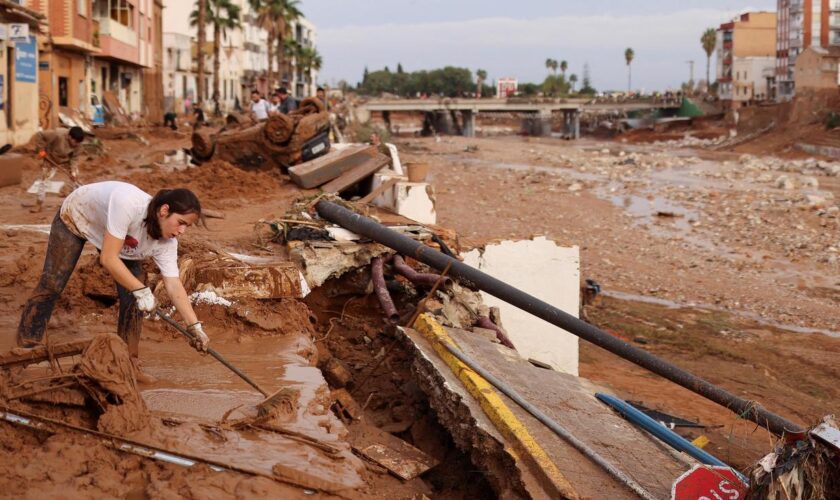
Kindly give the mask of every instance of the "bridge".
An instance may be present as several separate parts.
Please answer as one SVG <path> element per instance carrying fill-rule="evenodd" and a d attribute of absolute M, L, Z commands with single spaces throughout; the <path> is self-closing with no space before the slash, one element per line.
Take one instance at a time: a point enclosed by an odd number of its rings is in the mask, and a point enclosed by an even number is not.
<path fill-rule="evenodd" d="M 525 125 L 538 135 L 549 135 L 551 128 L 552 114 L 556 112 L 564 113 L 564 135 L 570 138 L 580 138 L 580 113 L 585 112 L 596 112 L 600 113 L 613 112 L 624 113 L 643 110 L 679 108 L 679 102 L 646 100 L 618 102 L 599 102 L 581 98 L 535 101 L 524 99 L 497 99 L 493 98 L 481 99 L 434 98 L 430 99 L 387 99 L 371 100 L 356 107 L 356 115 L 363 122 L 368 121 L 372 113 L 379 112 L 390 128 L 390 112 L 415 112 L 424 114 L 424 131 L 427 126 L 437 130 L 450 131 L 453 125 L 465 136 L 475 136 L 475 116 L 480 112 L 504 112 L 525 114 Z M 462 122 L 458 124 L 458 114 Z"/>

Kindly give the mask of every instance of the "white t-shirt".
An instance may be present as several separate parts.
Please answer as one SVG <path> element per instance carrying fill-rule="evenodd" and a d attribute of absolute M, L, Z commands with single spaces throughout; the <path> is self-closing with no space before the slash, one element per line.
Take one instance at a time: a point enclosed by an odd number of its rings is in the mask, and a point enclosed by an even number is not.
<path fill-rule="evenodd" d="M 251 106 L 251 110 L 254 114 L 256 119 L 259 121 L 266 120 L 270 109 L 270 105 L 265 99 L 261 99 L 257 102 L 252 102 Z"/>
<path fill-rule="evenodd" d="M 179 277 L 177 259 L 177 238 L 155 240 L 148 235 L 144 222 L 151 196 L 135 186 L 127 183 L 115 181 L 108 181 L 84 185 L 72 192 L 64 201 L 60 210 L 60 216 L 63 221 L 70 222 L 71 230 L 91 243 L 98 249 L 102 249 L 105 231 L 118 238 L 124 240 L 124 244 L 119 254 L 120 258 L 128 260 L 141 260 L 152 257 L 164 277 Z"/>

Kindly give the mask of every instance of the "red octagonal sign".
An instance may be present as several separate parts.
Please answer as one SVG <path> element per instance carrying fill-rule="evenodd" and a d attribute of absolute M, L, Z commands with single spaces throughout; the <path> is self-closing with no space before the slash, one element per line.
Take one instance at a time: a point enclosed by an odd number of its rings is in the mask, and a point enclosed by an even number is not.
<path fill-rule="evenodd" d="M 733 500 L 746 498 L 747 486 L 741 481 L 732 469 L 726 467 L 702 465 L 695 465 L 692 469 L 681 476 L 674 482 L 672 489 L 672 500 Z"/>

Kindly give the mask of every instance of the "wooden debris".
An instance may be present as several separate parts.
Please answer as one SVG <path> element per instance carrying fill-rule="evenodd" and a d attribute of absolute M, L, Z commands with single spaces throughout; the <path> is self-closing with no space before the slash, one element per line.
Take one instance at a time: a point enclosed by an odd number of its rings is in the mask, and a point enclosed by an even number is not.
<path fill-rule="evenodd" d="M 17 350 L 0 355 L 0 367 L 7 368 L 32 364 L 50 360 L 50 358 L 58 358 L 77 355 L 81 354 L 90 342 L 90 338 L 66 343 L 51 345 L 48 350 L 46 346 L 40 346 L 30 349 L 23 349 Z"/>
<path fill-rule="evenodd" d="M 384 155 L 377 153 L 375 157 L 367 160 L 362 164 L 348 171 L 337 178 L 320 187 L 324 193 L 339 193 L 343 191 L 370 176 L 390 163 L 390 158 Z"/>
<path fill-rule="evenodd" d="M 359 200 L 359 203 L 369 203 L 377 197 L 382 194 L 387 190 L 395 185 L 401 179 L 397 178 L 390 178 L 378 186 L 374 189 L 366 196 Z"/>
<path fill-rule="evenodd" d="M 438 464 L 438 461 L 406 442 L 375 427 L 362 423 L 355 423 L 351 428 L 351 445 L 354 450 L 368 459 L 384 467 L 396 476 L 406 480 L 415 478 Z"/>
<path fill-rule="evenodd" d="M 289 175 L 292 181 L 299 186 L 306 189 L 313 188 L 328 182 L 338 177 L 344 173 L 362 164 L 367 160 L 376 156 L 377 150 L 376 146 L 358 145 L 353 145 L 340 150 L 333 150 L 321 157 L 290 168 Z"/>

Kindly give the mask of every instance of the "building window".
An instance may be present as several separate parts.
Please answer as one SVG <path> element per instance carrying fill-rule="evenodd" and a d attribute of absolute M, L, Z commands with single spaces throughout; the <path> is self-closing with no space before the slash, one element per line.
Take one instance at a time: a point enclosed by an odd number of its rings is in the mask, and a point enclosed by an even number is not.
<path fill-rule="evenodd" d="M 77 0 L 77 11 L 79 15 L 87 17 L 88 13 L 88 4 L 89 0 Z"/>

